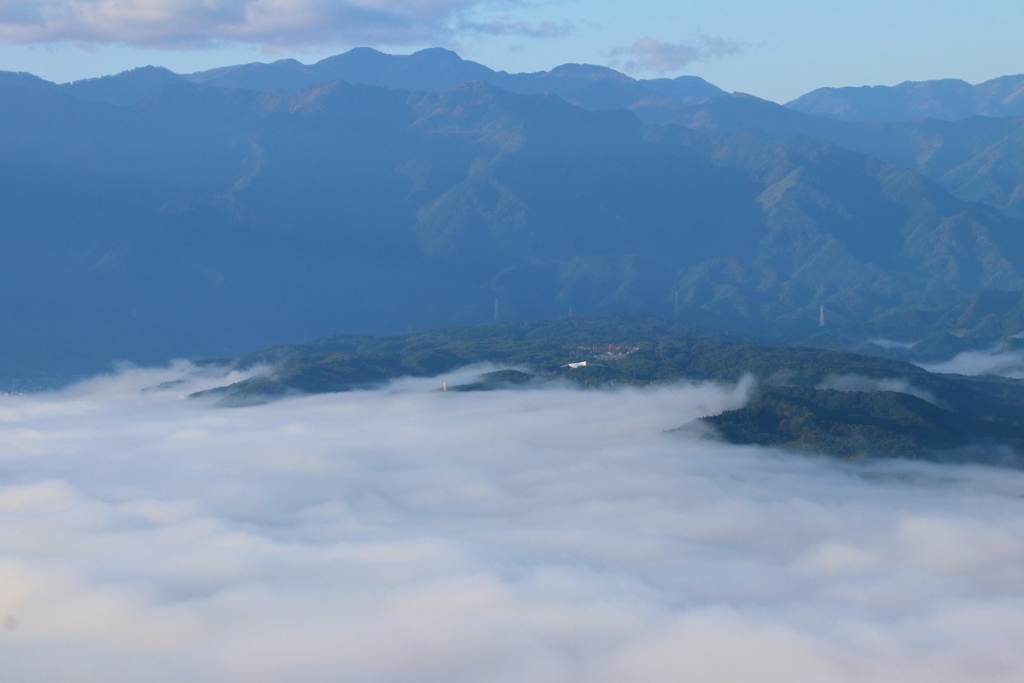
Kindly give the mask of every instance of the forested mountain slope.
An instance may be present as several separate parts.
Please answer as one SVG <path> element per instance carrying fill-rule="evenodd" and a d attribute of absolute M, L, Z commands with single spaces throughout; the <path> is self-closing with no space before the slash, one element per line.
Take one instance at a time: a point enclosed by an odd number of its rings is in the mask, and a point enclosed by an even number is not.
<path fill-rule="evenodd" d="M 292 95 L 185 84 L 167 87 L 129 107 L 94 101 L 47 89 L 0 85 L 0 178 L 3 182 L 0 245 L 4 359 L 22 369 L 77 370 L 120 357 L 149 361 L 175 355 L 218 355 L 313 333 L 393 330 L 492 319 L 496 297 L 502 317 L 533 317 L 618 309 L 641 309 L 736 326 L 815 325 L 821 302 L 853 320 L 867 320 L 895 307 L 947 305 L 982 288 L 1020 288 L 1024 271 L 1024 228 L 988 206 L 962 202 L 918 174 L 808 137 L 713 133 L 644 124 L 627 111 L 588 112 L 553 96 L 512 94 L 478 82 L 438 94 L 333 83 Z"/>

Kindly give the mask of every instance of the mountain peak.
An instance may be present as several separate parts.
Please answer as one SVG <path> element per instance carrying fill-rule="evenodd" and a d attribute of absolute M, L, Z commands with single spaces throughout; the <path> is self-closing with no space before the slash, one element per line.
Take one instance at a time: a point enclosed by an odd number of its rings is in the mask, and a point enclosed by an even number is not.
<path fill-rule="evenodd" d="M 425 57 L 445 59 L 457 62 L 469 61 L 464 59 L 460 55 L 453 51 L 439 47 L 432 47 L 420 50 L 409 56 L 414 57 Z"/>
<path fill-rule="evenodd" d="M 636 80 L 626 75 L 607 67 L 597 65 L 574 63 L 568 63 L 555 67 L 546 73 L 549 76 L 566 76 L 607 79 L 627 83 L 636 83 Z"/>
<path fill-rule="evenodd" d="M 32 74 L 24 72 L 16 72 L 0 71 L 0 86 L 12 86 L 36 89 L 45 89 L 57 87 L 54 83 L 47 81 Z"/>
<path fill-rule="evenodd" d="M 187 83 L 186 79 L 163 67 L 143 66 L 112 75 L 76 81 L 64 85 L 60 88 L 68 93 L 81 98 L 123 106 L 134 104 L 154 94 L 167 86 Z"/>

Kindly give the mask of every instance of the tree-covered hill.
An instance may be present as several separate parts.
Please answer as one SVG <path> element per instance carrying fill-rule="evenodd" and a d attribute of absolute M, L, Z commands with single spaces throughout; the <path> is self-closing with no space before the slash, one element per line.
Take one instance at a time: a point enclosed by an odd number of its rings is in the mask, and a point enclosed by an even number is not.
<path fill-rule="evenodd" d="M 723 438 L 733 443 L 765 445 L 850 458 L 867 458 L 880 456 L 918 458 L 942 461 L 976 462 L 1024 466 L 1024 422 L 1009 415 L 997 420 L 983 411 L 971 409 L 960 412 L 914 395 L 893 391 L 843 391 L 791 386 L 766 386 L 756 390 L 750 402 L 743 407 L 703 419 Z M 986 408 L 999 407 L 998 399 L 988 399 Z"/>
<path fill-rule="evenodd" d="M 509 369 L 483 373 L 478 380 L 446 388 L 457 391 L 472 391 L 515 386 L 538 387 L 559 379 L 586 387 L 643 386 L 689 380 L 737 381 L 750 376 L 757 386 L 747 406 L 704 419 L 722 437 L 734 442 L 770 445 L 849 457 L 883 456 L 996 461 L 1017 465 L 1024 462 L 1016 453 L 1024 453 L 1024 381 L 993 377 L 969 377 L 933 374 L 906 362 L 819 349 L 765 346 L 650 316 L 621 315 L 588 319 L 574 318 L 439 329 L 393 337 L 344 336 L 275 347 L 234 360 L 236 368 L 265 368 L 253 378 L 206 392 L 228 406 L 261 402 L 294 394 L 334 392 L 373 387 L 402 376 L 430 377 L 485 362 Z"/>

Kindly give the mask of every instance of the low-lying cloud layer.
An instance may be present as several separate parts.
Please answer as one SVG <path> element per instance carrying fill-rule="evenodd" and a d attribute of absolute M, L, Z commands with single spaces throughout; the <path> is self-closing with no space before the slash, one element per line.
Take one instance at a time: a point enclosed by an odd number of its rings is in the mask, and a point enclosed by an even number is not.
<path fill-rule="evenodd" d="M 821 382 L 817 388 L 851 392 L 892 392 L 908 394 L 934 404 L 938 403 L 933 393 L 915 386 L 905 378 L 887 378 L 879 379 L 858 375 L 851 375 L 831 375 Z"/>
<path fill-rule="evenodd" d="M 374 43 L 397 44 L 433 40 L 444 34 L 446 23 L 459 12 L 483 4 L 478 0 L 0 0 L 0 43 L 39 43 L 67 41 L 165 47 L 197 47 L 226 42 L 249 43 L 275 47 Z M 513 4 L 499 0 L 488 5 Z"/>
<path fill-rule="evenodd" d="M 921 367 L 931 372 L 960 374 L 972 376 L 987 374 L 991 374 L 1018 379 L 1024 379 L 1024 352 L 1017 350 L 997 348 L 985 350 L 973 350 L 960 353 L 950 360 L 938 363 L 920 363 Z"/>
<path fill-rule="evenodd" d="M 61 681 L 530 681 L 586 683 L 696 681 L 1017 681 L 1024 668 L 1024 475 L 1011 471 L 897 463 L 851 466 L 832 461 L 718 444 L 665 430 L 744 401 L 744 389 L 707 385 L 624 391 L 532 390 L 477 393 L 438 392 L 441 380 L 403 380 L 383 390 L 293 399 L 256 407 L 223 410 L 183 396 L 214 381 L 208 377 L 141 392 L 192 370 L 179 366 L 165 371 L 127 371 L 58 393 L 0 397 L 0 654 L 6 680 Z"/>

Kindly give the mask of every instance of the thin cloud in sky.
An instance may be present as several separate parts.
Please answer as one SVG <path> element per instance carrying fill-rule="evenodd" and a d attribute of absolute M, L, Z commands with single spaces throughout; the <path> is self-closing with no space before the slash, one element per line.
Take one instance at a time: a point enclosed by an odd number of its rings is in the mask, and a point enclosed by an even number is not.
<path fill-rule="evenodd" d="M 705 62 L 712 59 L 741 54 L 747 48 L 744 43 L 716 36 L 701 36 L 698 41 L 672 43 L 660 41 L 648 36 L 635 41 L 632 45 L 613 49 L 610 54 L 613 59 L 613 65 L 621 68 L 628 72 L 648 71 L 660 74 L 676 71 L 694 62 Z"/>
<path fill-rule="evenodd" d="M 461 11 L 480 5 L 481 0 L 0 0 L 0 42 L 22 44 L 70 41 L 85 44 L 119 44 L 156 47 L 205 47 L 227 42 L 248 43 L 280 48 L 342 43 L 381 43 L 398 44 L 434 39 L 446 33 L 445 24 Z M 543 24 L 533 30 L 544 30 Z"/>
<path fill-rule="evenodd" d="M 566 21 L 559 22 L 551 21 L 546 21 L 536 24 L 506 19 L 487 22 L 461 21 L 459 25 L 460 29 L 477 32 L 494 36 L 514 36 L 532 38 L 558 38 L 571 35 L 577 30 L 573 23 Z"/>
<path fill-rule="evenodd" d="M 693 435 L 667 432 L 696 417 L 743 404 L 749 388 L 709 384 L 615 391 L 552 389 L 464 394 L 437 390 L 475 375 L 399 381 L 379 390 L 297 398 L 261 406 L 223 410 L 185 394 L 224 381 L 207 371 L 180 365 L 164 370 L 127 370 L 57 393 L 0 397 L 0 657 L 8 680 L 296 683 L 330 680 L 443 682 L 657 683 L 682 680 L 808 683 L 820 681 L 930 683 L 1017 681 L 1024 666 L 1024 474 L 1013 471 L 894 462 L 857 465 L 699 440 Z"/>

